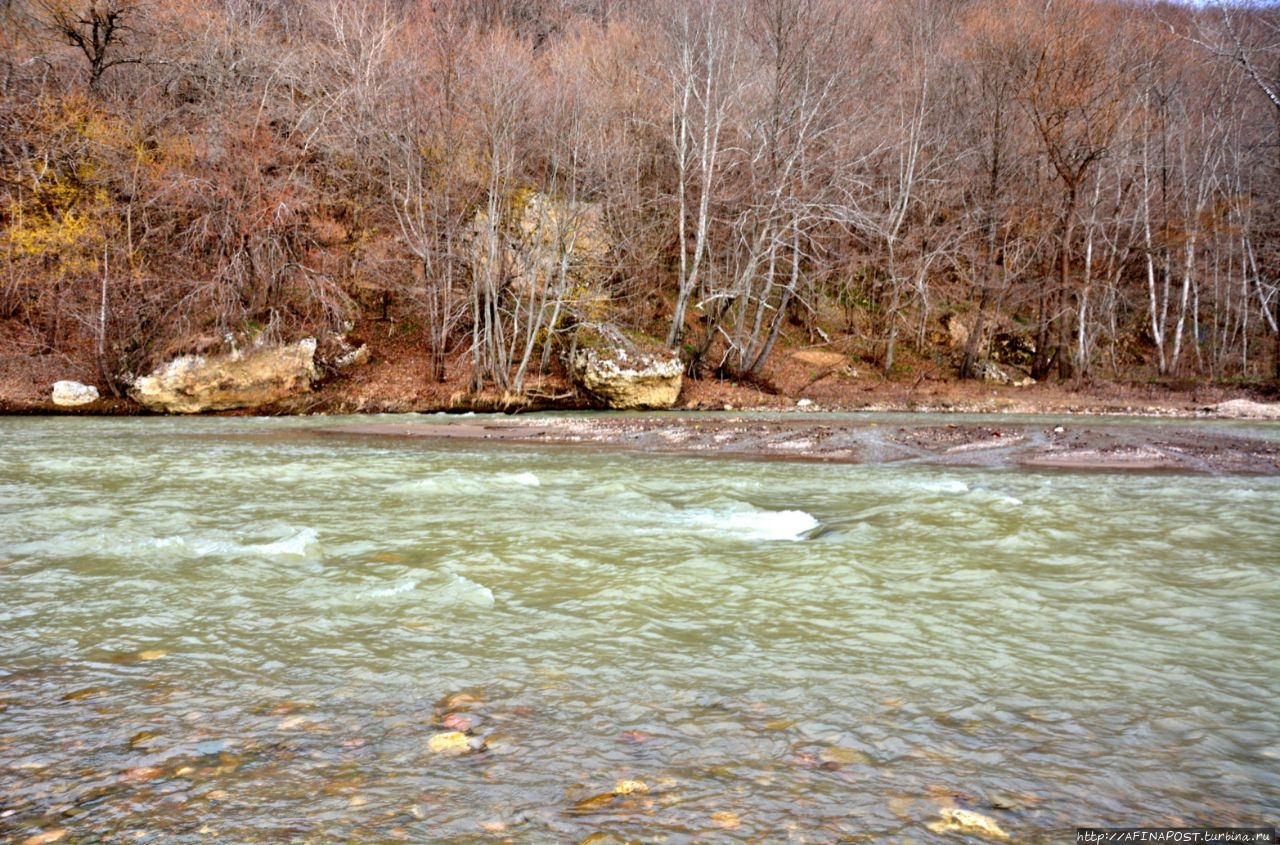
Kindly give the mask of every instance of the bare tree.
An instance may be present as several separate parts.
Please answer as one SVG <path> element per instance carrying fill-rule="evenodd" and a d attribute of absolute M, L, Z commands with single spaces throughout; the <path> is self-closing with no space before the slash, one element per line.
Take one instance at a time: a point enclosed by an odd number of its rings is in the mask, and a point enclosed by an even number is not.
<path fill-rule="evenodd" d="M 962 161 L 972 162 L 972 185 L 965 193 L 973 229 L 981 235 L 972 246 L 971 275 L 975 292 L 972 316 L 959 367 L 961 378 L 977 378 L 989 318 L 1037 250 L 1027 248 L 1027 237 L 1035 238 L 1025 224 L 1027 216 L 1015 195 L 1016 188 L 1029 182 L 1025 116 L 1015 101 L 1021 76 L 1019 54 L 1028 47 L 1022 28 L 1011 25 L 1008 4 L 996 0 L 971 7 L 961 25 L 959 49 L 963 61 L 958 64 L 968 77 L 957 88 L 958 101 L 953 103 L 953 113 L 958 123 Z"/>
<path fill-rule="evenodd" d="M 1041 149 L 1059 187 L 1056 283 L 1042 292 L 1032 377 L 1043 379 L 1056 359 L 1059 377 L 1070 376 L 1071 366 L 1068 350 L 1070 303 L 1074 282 L 1075 241 L 1082 192 L 1093 169 L 1106 157 L 1122 122 L 1132 75 L 1116 26 L 1123 21 L 1112 19 L 1105 23 L 1090 20 L 1090 16 L 1103 11 L 1080 3 L 1044 5 L 1041 42 L 1036 45 L 1020 91 L 1020 99 L 1040 140 Z M 1100 32 L 1110 29 L 1113 34 L 1110 38 L 1100 37 Z"/>
<path fill-rule="evenodd" d="M 1280 7 L 1270 2 L 1249 2 L 1217 3 L 1209 10 L 1217 26 L 1202 20 L 1197 41 L 1217 55 L 1229 58 L 1264 96 L 1275 110 L 1280 114 Z M 1280 382 L 1280 251 L 1273 246 L 1268 249 L 1263 271 L 1258 273 L 1258 261 L 1251 261 L 1262 313 L 1274 336 L 1273 353 L 1273 378 Z M 1268 167 L 1272 170 L 1272 185 L 1280 176 L 1280 119 L 1274 123 L 1276 139 L 1272 143 L 1276 155 Z M 1280 219 L 1273 219 L 1267 224 L 1274 235 L 1280 236 Z M 1273 207 L 1277 196 L 1273 189 L 1271 199 Z"/>
<path fill-rule="evenodd" d="M 134 30 L 134 21 L 142 15 L 141 3 L 135 0 L 35 0 L 33 5 L 37 14 L 45 25 L 81 53 L 88 64 L 88 89 L 92 92 L 98 91 L 101 79 L 107 70 L 120 65 L 142 63 L 142 56 L 125 51 L 127 38 Z"/>
<path fill-rule="evenodd" d="M 468 73 L 465 56 L 472 35 L 469 26 L 458 16 L 440 10 L 417 20 L 401 34 L 389 107 L 377 124 L 383 128 L 387 190 L 403 243 L 419 263 L 420 294 L 426 313 L 426 331 L 433 379 L 443 382 L 446 377 L 446 359 L 455 331 L 465 315 L 465 288 L 468 265 L 464 244 L 474 201 L 472 184 L 462 176 L 470 147 L 462 125 L 461 78 Z"/>
<path fill-rule="evenodd" d="M 893 371 L 899 337 L 911 305 L 927 308 L 928 277 L 933 265 L 951 247 L 951 236 L 927 231 L 936 211 L 945 174 L 951 167 L 939 129 L 938 56 L 947 9 L 923 2 L 906 2 L 892 9 L 890 30 L 895 34 L 896 61 L 885 71 L 898 77 L 893 85 L 880 81 L 886 97 L 881 101 L 875 139 L 864 146 L 865 170 L 849 170 L 839 217 L 867 246 L 872 281 L 870 298 L 880 321 L 875 328 L 877 361 L 885 374 Z"/>
<path fill-rule="evenodd" d="M 671 72 L 672 92 L 671 141 L 676 160 L 677 244 L 677 291 L 666 344 L 677 349 L 683 341 L 688 305 L 704 283 L 710 257 L 713 198 L 722 183 L 725 153 L 723 136 L 738 99 L 737 65 L 740 37 L 732 11 L 720 0 L 694 0 L 675 4 L 670 25 L 671 48 L 676 58 Z M 717 294 L 709 301 L 715 309 L 722 309 L 724 294 Z"/>
<path fill-rule="evenodd" d="M 835 139 L 846 118 L 851 64 L 840 52 L 856 41 L 844 7 L 819 0 L 758 0 L 750 5 L 750 27 L 760 66 L 759 102 L 750 120 L 752 199 L 735 242 L 747 248 L 734 291 L 738 314 L 731 337 L 731 361 L 737 371 L 760 376 L 805 280 L 822 261 L 821 229 L 831 221 L 826 209 L 833 198 L 839 146 Z"/>
<path fill-rule="evenodd" d="M 1276 109 L 1280 111 L 1280 73 L 1275 66 L 1276 57 L 1280 50 L 1280 11 L 1273 2 L 1249 2 L 1239 3 L 1217 3 L 1212 5 L 1210 12 L 1212 24 L 1205 20 L 1199 27 L 1199 36 L 1194 39 L 1217 55 L 1227 58 L 1238 67 Z"/>
<path fill-rule="evenodd" d="M 522 314 L 510 308 L 509 289 L 511 275 L 505 230 L 512 217 L 525 149 L 520 142 L 527 121 L 531 79 L 531 43 L 506 30 L 498 29 L 484 35 L 469 99 L 475 118 L 484 194 L 483 207 L 475 219 L 471 288 L 473 387 L 480 390 L 488 381 L 504 392 L 511 388 L 512 344 L 520 332 Z"/>

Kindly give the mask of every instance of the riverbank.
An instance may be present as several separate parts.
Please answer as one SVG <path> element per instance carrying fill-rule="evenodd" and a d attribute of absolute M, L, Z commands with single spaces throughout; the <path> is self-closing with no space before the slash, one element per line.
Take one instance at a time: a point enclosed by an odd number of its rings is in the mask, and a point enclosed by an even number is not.
<path fill-rule="evenodd" d="M 1021 387 L 955 380 L 925 369 L 911 379 L 891 380 L 848 369 L 814 370 L 816 358 L 801 351 L 782 356 L 766 381 L 752 384 L 716 379 L 687 380 L 675 410 L 640 416 L 587 415 L 571 417 L 532 415 L 534 411 L 578 411 L 585 407 L 566 383 L 549 380 L 519 400 L 496 394 L 468 394 L 459 378 L 441 383 L 427 378 L 426 362 L 402 350 L 276 405 L 229 413 L 247 415 L 507 412 L 509 419 L 477 423 L 473 420 L 336 426 L 329 433 L 487 440 L 564 445 L 582 444 L 654 452 L 849 463 L 918 462 L 943 465 L 1265 474 L 1280 474 L 1280 439 L 1228 426 L 1214 427 L 1210 420 L 1280 420 L 1280 403 L 1237 387 L 1203 383 L 1045 383 Z M 128 398 L 108 396 L 76 409 L 53 406 L 46 382 L 67 374 L 51 366 L 38 370 L 0 369 L 0 414 L 134 415 L 145 412 Z M 929 422 L 894 423 L 892 414 L 936 414 Z M 1060 417 L 1063 424 L 1019 421 L 1025 415 Z M 983 422 L 966 421 L 965 415 L 986 415 Z M 1114 417 L 1137 418 L 1118 425 Z"/>
<path fill-rule="evenodd" d="M 920 359 L 912 372 L 893 379 L 847 364 L 848 359 L 830 350 L 794 349 L 778 355 L 765 376 L 754 383 L 715 378 L 687 379 L 674 411 L 802 410 L 1006 414 L 1112 414 L 1149 417 L 1280 418 L 1275 384 L 1242 385 L 1180 380 L 1048 382 L 1023 386 L 954 379 L 945 369 Z M 463 361 L 451 362 L 447 381 L 433 381 L 428 356 L 412 344 L 381 342 L 376 347 L 370 363 L 321 380 L 313 390 L 272 405 L 228 413 L 242 415 L 347 414 L 356 413 L 521 412 L 586 409 L 586 402 L 561 378 L 551 377 L 529 385 L 525 396 L 514 397 L 496 392 L 471 393 Z M 125 396 L 115 396 L 87 361 L 51 356 L 0 355 L 0 414 L 132 415 L 148 412 Z M 97 386 L 102 399 L 73 408 L 55 406 L 51 400 L 52 383 L 65 378 Z"/>
<path fill-rule="evenodd" d="M 994 417 L 921 423 L 918 416 L 797 414 L 759 416 L 729 413 L 628 416 L 597 416 L 407 422 L 340 425 L 318 431 L 327 436 L 399 437 L 598 447 L 657 453 L 854 464 L 910 463 L 991 468 L 1159 471 L 1280 475 L 1280 435 L 1209 424 L 1175 421 L 1138 421 L 1108 417 L 1085 417 L 1046 421 Z"/>

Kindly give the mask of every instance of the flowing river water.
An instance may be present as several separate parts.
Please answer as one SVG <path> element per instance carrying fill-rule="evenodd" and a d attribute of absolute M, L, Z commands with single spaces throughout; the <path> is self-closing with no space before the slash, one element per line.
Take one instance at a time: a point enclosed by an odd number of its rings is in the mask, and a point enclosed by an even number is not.
<path fill-rule="evenodd" d="M 951 807 L 982 815 L 1017 842 L 1073 842 L 1075 825 L 1260 825 L 1280 821 L 1280 479 L 1273 477 L 968 469 L 911 465 L 836 466 L 446 441 L 320 436 L 327 419 L 0 419 L 0 841 L 81 843 L 578 842 L 998 842 L 997 833 L 938 832 Z"/>

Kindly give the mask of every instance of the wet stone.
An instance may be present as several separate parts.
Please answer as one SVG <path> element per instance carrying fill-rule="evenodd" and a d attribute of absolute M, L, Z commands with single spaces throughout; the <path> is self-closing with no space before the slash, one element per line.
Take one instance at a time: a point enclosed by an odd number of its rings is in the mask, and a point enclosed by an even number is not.
<path fill-rule="evenodd" d="M 459 756 L 467 754 L 475 750 L 472 744 L 474 739 L 459 731 L 448 731 L 433 735 L 427 742 L 428 749 L 434 753 L 446 756 Z"/>

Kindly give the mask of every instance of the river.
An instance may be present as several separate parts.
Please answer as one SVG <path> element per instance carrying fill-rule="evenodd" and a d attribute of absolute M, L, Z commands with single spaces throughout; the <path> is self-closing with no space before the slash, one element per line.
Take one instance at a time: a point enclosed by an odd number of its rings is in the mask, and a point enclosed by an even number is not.
<path fill-rule="evenodd" d="M 914 465 L 824 465 L 468 442 L 317 435 L 333 419 L 0 418 L 0 841 L 78 843 L 585 842 L 892 842 L 999 841 L 995 834 L 936 832 L 954 807 L 990 820 L 1017 842 L 1072 842 L 1075 825 L 1275 825 L 1280 809 L 1280 478 L 1163 473 L 1037 472 Z"/>

